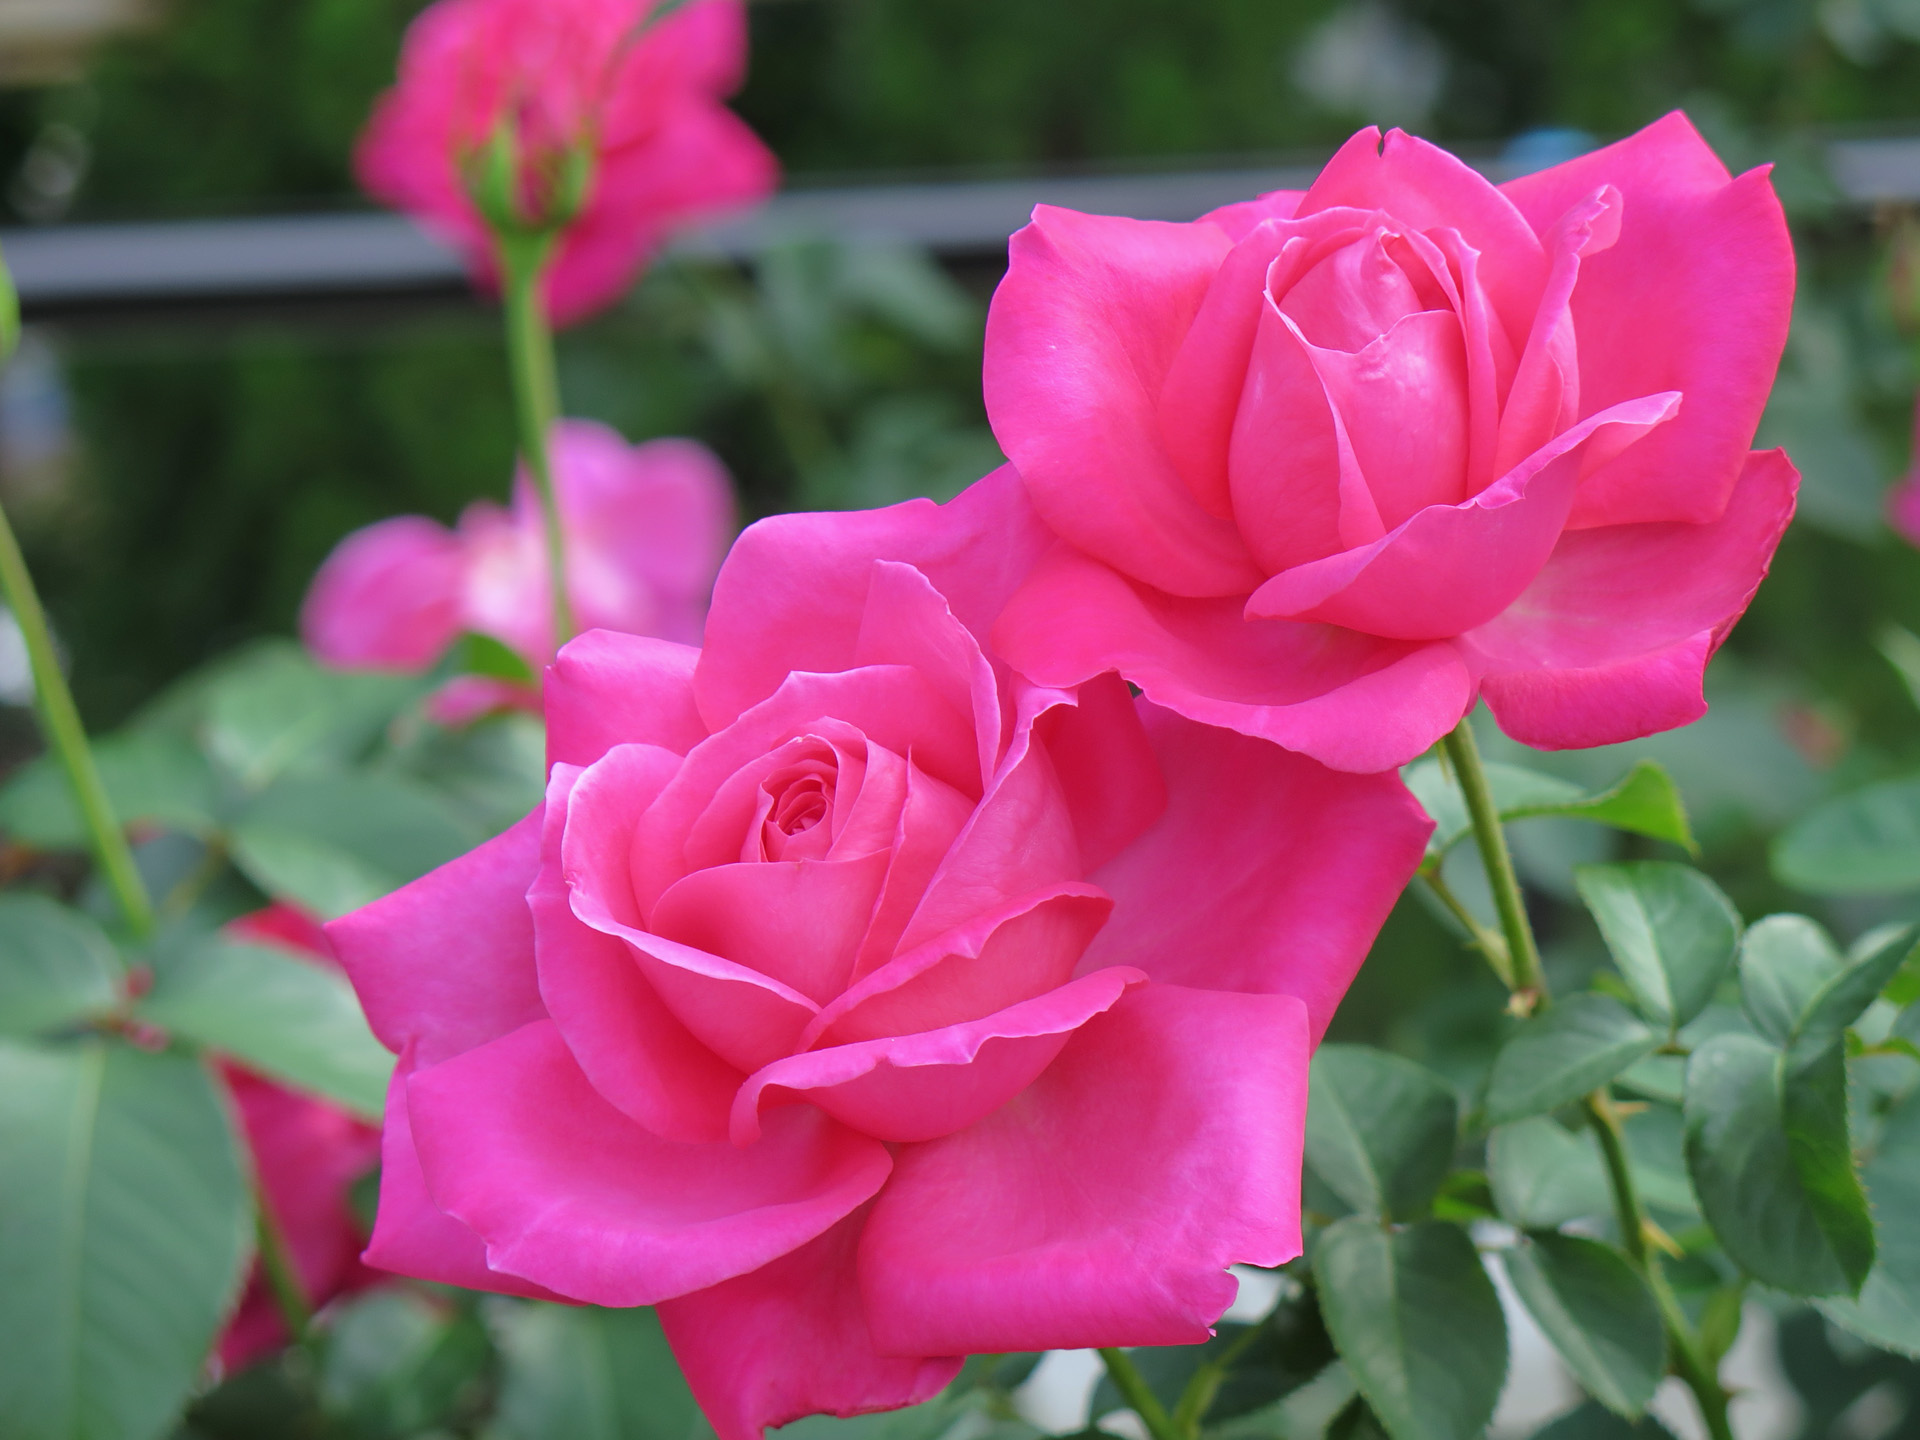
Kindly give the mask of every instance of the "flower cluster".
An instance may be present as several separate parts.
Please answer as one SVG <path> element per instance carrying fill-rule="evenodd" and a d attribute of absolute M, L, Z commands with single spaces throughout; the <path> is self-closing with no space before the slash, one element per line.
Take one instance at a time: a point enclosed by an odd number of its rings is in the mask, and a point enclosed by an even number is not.
<path fill-rule="evenodd" d="M 1751 598 L 1792 511 L 1797 476 L 1783 455 L 1748 449 L 1785 339 L 1794 261 L 1766 173 L 1732 177 L 1678 115 L 1612 147 L 1500 187 L 1421 140 L 1362 131 L 1305 192 L 1267 195 L 1180 226 L 1041 209 L 1019 235 L 987 328 L 985 398 L 1008 464 L 948 504 L 761 521 L 722 565 L 699 649 L 686 605 L 702 572 L 691 528 L 563 494 L 583 633 L 546 670 L 549 778 L 543 805 L 487 845 L 328 928 L 380 1039 L 396 1053 L 371 1264 L 440 1282 L 610 1306 L 652 1305 L 721 1440 L 818 1412 L 849 1414 L 925 1399 L 973 1352 L 1198 1342 L 1233 1298 L 1232 1264 L 1276 1265 L 1298 1255 L 1307 1063 L 1432 828 L 1394 771 L 1454 728 L 1481 696 L 1513 737 L 1548 748 L 1620 741 L 1698 718 L 1703 667 Z M 733 83 L 705 46 L 738 28 L 737 6 L 699 0 L 622 50 L 642 3 L 564 6 L 446 0 L 421 23 L 364 155 L 377 190 L 405 198 L 407 135 L 431 132 L 431 183 L 455 216 L 471 203 L 457 164 L 510 122 L 522 205 L 551 204 L 571 146 L 599 147 L 595 184 L 550 279 L 563 317 L 625 271 L 640 235 L 617 167 Z M 489 511 L 450 535 L 408 520 L 358 536 L 321 577 L 307 619 L 322 654 L 417 664 L 462 626 L 485 628 L 544 660 L 532 511 L 521 530 Z M 675 45 L 680 79 L 629 103 L 622 85 Z M 336 643 L 338 616 L 391 606 L 392 628 Z M 671 605 L 657 589 L 661 555 L 682 564 Z M 494 590 L 489 557 L 511 555 L 512 582 Z"/>

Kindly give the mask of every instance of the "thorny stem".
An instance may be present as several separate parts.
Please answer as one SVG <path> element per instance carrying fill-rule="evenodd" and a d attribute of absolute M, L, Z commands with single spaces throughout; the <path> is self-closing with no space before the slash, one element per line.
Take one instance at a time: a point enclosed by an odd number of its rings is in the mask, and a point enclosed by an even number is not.
<path fill-rule="evenodd" d="M 1110 1377 L 1130 1408 L 1139 1416 L 1154 1440 L 1188 1440 L 1188 1436 L 1175 1423 L 1127 1355 L 1118 1348 L 1102 1348 L 1098 1352 Z"/>
<path fill-rule="evenodd" d="M 1501 935 L 1485 926 L 1449 886 L 1436 865 L 1421 872 L 1421 878 L 1431 892 L 1466 931 L 1471 943 L 1482 952 L 1496 975 L 1510 991 L 1515 988 L 1511 961 L 1507 945 Z"/>
<path fill-rule="evenodd" d="M 540 297 L 540 285 L 553 249 L 553 235 L 539 232 L 498 238 L 508 348 L 521 453 L 541 504 L 547 555 L 555 651 L 574 635 L 575 625 L 568 592 L 564 534 L 550 458 L 550 434 L 560 409 L 552 333 Z"/>
<path fill-rule="evenodd" d="M 1654 1294 L 1666 1330 L 1675 1371 L 1693 1393 L 1712 1440 L 1733 1440 L 1727 1409 L 1729 1397 L 1690 1322 L 1667 1281 L 1659 1257 L 1647 1244 L 1648 1223 L 1639 1198 L 1617 1113 L 1604 1085 L 1587 1098 L 1586 1107 L 1601 1143 L 1623 1245 Z M 1522 1014 L 1545 1006 L 1551 1001 L 1505 837 L 1469 727 L 1465 720 L 1443 742 L 1465 795 L 1477 843 L 1494 895 L 1514 972 L 1510 985 Z"/>

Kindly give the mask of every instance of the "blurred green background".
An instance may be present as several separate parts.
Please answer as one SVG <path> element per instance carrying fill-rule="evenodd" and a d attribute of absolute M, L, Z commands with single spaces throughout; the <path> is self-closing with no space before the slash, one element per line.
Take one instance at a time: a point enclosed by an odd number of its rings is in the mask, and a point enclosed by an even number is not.
<path fill-rule="evenodd" d="M 1699 727 L 1632 748 L 1669 762 L 1695 808 L 1713 869 L 1748 913 L 1814 907 L 1850 934 L 1911 901 L 1818 901 L 1785 891 L 1766 866 L 1767 838 L 1824 797 L 1920 765 L 1920 713 L 1877 643 L 1888 624 L 1920 631 L 1920 556 L 1881 523 L 1882 492 L 1906 465 L 1913 368 L 1915 222 L 1901 210 L 1844 205 L 1818 163 L 1823 138 L 1920 131 L 1920 0 L 800 0 L 753 4 L 753 68 L 737 105 L 784 160 L 792 184 L 1217 167 L 1318 159 L 1360 122 L 1396 122 L 1476 155 L 1555 158 L 1684 106 L 1734 168 L 1774 160 L 1804 273 L 1792 344 L 1761 443 L 1787 445 L 1806 472 L 1801 518 L 1714 675 L 1715 714 Z M 313 568 L 347 530 L 400 511 L 452 519 L 471 498 L 505 493 L 513 445 L 494 315 L 481 301 L 75 320 L 44 325 L 0 396 L 0 493 L 17 514 L 95 727 L 116 724 L 176 675 L 250 637 L 288 632 Z M 714 445 L 737 475 L 744 519 L 795 507 L 861 506 L 952 492 L 997 461 L 978 398 L 981 319 L 997 270 L 975 265 L 955 274 L 912 252 L 839 251 L 822 243 L 778 249 L 750 272 L 677 260 L 658 265 L 624 305 L 561 340 L 566 407 L 641 437 L 691 433 Z M 388 80 L 413 0 L 170 0 L 149 26 L 104 44 L 76 78 L 0 92 L 0 201 L 9 225 L 355 208 L 347 155 L 371 98 Z M 1450 936 L 1409 900 L 1343 1014 L 1342 1027 L 1434 1061 L 1481 1052 L 1495 1004 Z M 1601 836 L 1532 821 L 1528 876 L 1544 900 Z M 1554 962 L 1575 971 L 1596 953 L 1584 920 L 1565 919 Z M 1557 762 L 1578 778 L 1611 779 L 1627 757 L 1600 752 Z"/>

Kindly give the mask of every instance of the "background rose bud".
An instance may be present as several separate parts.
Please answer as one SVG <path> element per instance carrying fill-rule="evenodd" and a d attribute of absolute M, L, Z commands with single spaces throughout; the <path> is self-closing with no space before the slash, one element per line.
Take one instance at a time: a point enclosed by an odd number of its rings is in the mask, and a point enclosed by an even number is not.
<path fill-rule="evenodd" d="M 337 1106 L 288 1089 L 229 1061 L 219 1066 L 237 1108 L 253 1164 L 278 1233 L 308 1301 L 317 1308 L 337 1296 L 378 1281 L 379 1275 L 359 1262 L 365 1236 L 350 1203 L 351 1186 L 371 1171 L 379 1155 L 379 1133 Z M 286 1327 L 258 1260 L 239 1307 L 220 1338 L 217 1351 L 226 1370 L 236 1370 L 287 1344 Z M 332 968 L 339 964 L 323 931 L 310 919 L 287 905 L 277 904 L 233 922 L 228 928 L 233 938 L 288 949 Z"/>
<path fill-rule="evenodd" d="M 563 649 L 547 682 L 551 780 L 544 808 L 487 846 L 330 927 L 377 1034 L 402 1057 L 389 1102 L 374 1264 L 433 1280 L 618 1306 L 651 1304 L 722 1440 L 743 1440 L 802 1414 L 895 1407 L 931 1395 L 970 1352 L 1200 1342 L 1234 1295 L 1229 1263 L 1277 1264 L 1297 1254 L 1306 1063 L 1379 925 L 1420 858 L 1429 823 L 1394 776 L 1342 776 L 1298 755 L 1136 702 L 1113 676 L 1073 693 L 1032 687 L 983 654 L 978 638 L 1047 537 L 1009 470 L 944 509 L 923 501 L 872 513 L 771 519 L 744 534 L 719 578 L 704 651 L 602 631 Z"/>
<path fill-rule="evenodd" d="M 1497 188 L 1449 154 L 1399 132 L 1355 135 L 1305 193 L 1278 193 L 1178 226 L 1042 209 L 1018 236 L 989 320 L 984 389 L 995 432 L 1060 543 L 995 627 L 994 643 L 1033 680 L 1066 685 L 1117 669 L 1160 704 L 1360 771 L 1399 764 L 1427 748 L 1483 694 L 1508 734 L 1547 749 L 1617 742 L 1699 718 L 1703 665 L 1747 604 L 1791 515 L 1798 475 L 1780 452 L 1748 452 L 1785 341 L 1793 283 L 1792 247 L 1764 169 L 1733 179 L 1679 114 L 1615 145 Z"/>
<path fill-rule="evenodd" d="M 398 83 L 378 104 L 359 145 L 355 165 L 362 184 L 377 198 L 409 212 L 464 251 L 475 271 L 491 285 L 498 281 L 493 231 L 516 220 L 529 227 L 564 226 L 565 235 L 545 282 L 549 316 L 558 324 L 576 321 L 616 298 L 672 229 L 685 223 L 761 198 L 777 184 L 777 162 L 746 126 L 719 102 L 739 85 L 747 53 L 744 8 L 735 0 L 700 0 L 644 30 L 656 0 L 438 0 L 417 18 L 407 34 Z"/>
<path fill-rule="evenodd" d="M 343 539 L 316 576 L 301 610 L 302 636 L 316 657 L 333 666 L 419 671 L 428 668 L 463 630 L 499 638 L 537 669 L 551 654 L 551 606 L 540 506 L 522 472 L 510 510 L 485 501 L 469 506 L 455 532 L 421 516 L 397 517 L 365 528 Z M 552 451 L 569 555 L 568 584 L 574 612 L 583 625 L 685 641 L 698 640 L 710 587 L 734 525 L 730 482 L 718 458 L 697 442 L 664 438 L 629 447 L 612 429 L 571 419 L 553 427 Z"/>

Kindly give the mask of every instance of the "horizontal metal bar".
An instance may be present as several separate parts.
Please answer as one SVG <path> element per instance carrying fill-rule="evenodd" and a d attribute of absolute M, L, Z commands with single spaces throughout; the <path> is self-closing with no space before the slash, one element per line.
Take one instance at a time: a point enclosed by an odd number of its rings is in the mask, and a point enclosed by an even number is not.
<path fill-rule="evenodd" d="M 0 231 L 0 245 L 28 311 L 126 303 L 240 299 L 268 296 L 350 296 L 454 289 L 464 284 L 464 268 L 453 250 L 403 217 L 382 212 L 216 220 L 56 226 Z M 1315 166 L 1282 167 L 789 190 L 750 214 L 685 234 L 675 247 L 681 253 L 744 260 L 781 241 L 804 237 L 915 244 L 949 257 L 996 254 L 1040 203 L 1147 219 L 1190 220 L 1211 209 L 1273 189 L 1300 188 L 1311 182 Z M 1920 137 L 1831 142 L 1826 155 L 1841 194 L 1858 203 L 1920 200 Z M 1479 167 L 1496 181 L 1516 173 L 1512 164 L 1488 160 Z"/>

